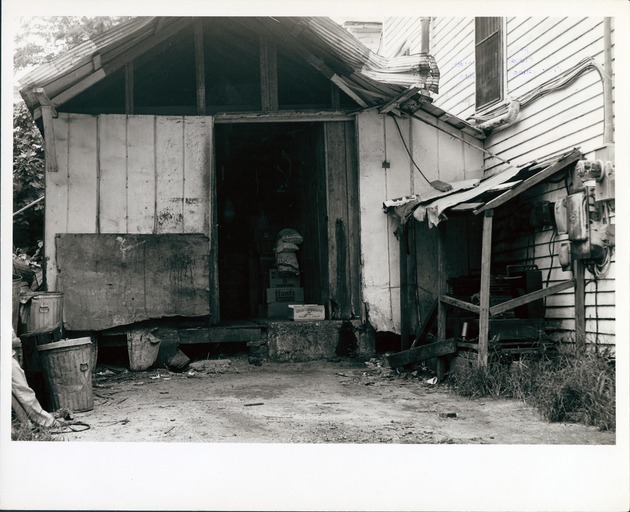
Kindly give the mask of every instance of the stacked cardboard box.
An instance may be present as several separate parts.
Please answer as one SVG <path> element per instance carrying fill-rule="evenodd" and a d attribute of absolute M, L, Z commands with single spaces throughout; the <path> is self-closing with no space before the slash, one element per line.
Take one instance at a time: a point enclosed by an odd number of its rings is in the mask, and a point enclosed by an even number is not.
<path fill-rule="evenodd" d="M 288 305 L 304 304 L 304 288 L 300 287 L 300 283 L 299 276 L 293 275 L 282 274 L 276 269 L 269 269 L 269 286 L 266 291 L 266 316 L 272 318 L 289 318 L 291 311 Z"/>

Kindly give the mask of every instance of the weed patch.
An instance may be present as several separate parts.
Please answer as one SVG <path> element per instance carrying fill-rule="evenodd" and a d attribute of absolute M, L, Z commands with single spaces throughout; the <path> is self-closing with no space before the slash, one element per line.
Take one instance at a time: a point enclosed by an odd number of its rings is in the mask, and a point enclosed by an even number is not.
<path fill-rule="evenodd" d="M 460 364 L 449 376 L 449 383 L 460 395 L 474 398 L 491 396 L 517 399 L 522 400 L 535 407 L 544 418 L 553 422 L 573 422 L 596 426 L 603 430 L 615 430 L 615 368 L 614 361 L 608 353 L 588 353 L 579 355 L 567 349 L 549 353 L 523 356 L 519 359 L 513 360 L 495 356 L 486 368 L 479 368 L 473 364 Z"/>

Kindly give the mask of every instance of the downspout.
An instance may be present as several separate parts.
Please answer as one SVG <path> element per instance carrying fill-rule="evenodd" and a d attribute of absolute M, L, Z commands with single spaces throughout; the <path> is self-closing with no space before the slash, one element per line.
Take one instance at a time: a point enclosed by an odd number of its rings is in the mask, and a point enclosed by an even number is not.
<path fill-rule="evenodd" d="M 508 125 L 516 121 L 520 113 L 520 101 L 513 98 L 510 102 L 506 113 L 498 117 L 489 120 L 480 124 L 475 125 L 475 128 L 485 131 L 491 130 L 500 126 Z"/>
<path fill-rule="evenodd" d="M 423 54 L 429 54 L 430 38 L 430 23 L 431 17 L 420 17 L 421 29 L 421 47 L 420 52 Z"/>
<path fill-rule="evenodd" d="M 604 17 L 604 72 L 602 78 L 603 82 L 604 108 L 604 145 L 614 144 L 613 117 L 612 86 L 612 48 L 611 21 L 611 17 Z"/>

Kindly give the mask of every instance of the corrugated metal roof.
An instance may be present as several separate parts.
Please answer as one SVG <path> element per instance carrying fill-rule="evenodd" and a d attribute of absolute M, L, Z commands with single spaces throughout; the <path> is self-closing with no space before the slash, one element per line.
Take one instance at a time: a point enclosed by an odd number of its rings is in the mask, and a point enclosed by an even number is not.
<path fill-rule="evenodd" d="M 426 53 L 389 59 L 375 54 L 342 27 L 328 18 L 322 17 L 268 17 L 259 19 L 261 29 L 280 30 L 284 40 L 309 53 L 312 64 L 314 59 L 332 71 L 333 76 L 327 77 L 351 90 L 362 102 L 364 107 L 378 107 L 403 95 L 411 87 L 417 87 L 420 92 L 406 101 L 412 110 L 421 109 L 437 117 L 443 116 L 446 112 L 430 104 L 430 93 L 437 93 L 439 72 L 434 58 Z M 166 34 L 185 28 L 193 22 L 194 18 L 176 17 L 149 17 L 131 19 L 80 45 L 54 60 L 39 67 L 21 79 L 20 92 L 32 112 L 39 107 L 37 98 L 32 93 L 33 88 L 43 88 L 54 106 L 58 106 L 118 69 L 125 56 L 138 52 L 138 48 L 149 49 L 162 32 Z M 453 116 L 448 116 L 443 121 L 478 138 L 484 137 L 468 123 Z M 404 103 L 398 109 L 406 108 Z"/>
<path fill-rule="evenodd" d="M 475 184 L 473 179 L 466 182 L 453 183 L 453 190 L 446 193 L 433 192 L 386 201 L 382 206 L 386 212 L 395 212 L 404 224 L 413 217 L 418 221 L 422 222 L 426 219 L 430 227 L 437 226 L 442 220 L 446 220 L 445 214 L 448 210 L 467 211 L 476 214 L 486 210 L 500 206 L 533 186 L 538 184 L 577 161 L 584 155 L 576 148 L 544 162 L 533 161 L 521 167 L 511 167 L 501 173 L 485 179 Z"/>

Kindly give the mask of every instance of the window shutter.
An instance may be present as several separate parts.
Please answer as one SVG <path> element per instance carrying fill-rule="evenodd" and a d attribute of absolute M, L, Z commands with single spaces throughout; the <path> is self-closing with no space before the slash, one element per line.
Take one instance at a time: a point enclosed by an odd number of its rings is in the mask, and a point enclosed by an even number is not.
<path fill-rule="evenodd" d="M 502 34 L 502 17 L 485 17 L 483 18 L 475 18 L 475 61 L 476 83 L 476 109 L 501 100 L 503 96 L 503 57 Z"/>

